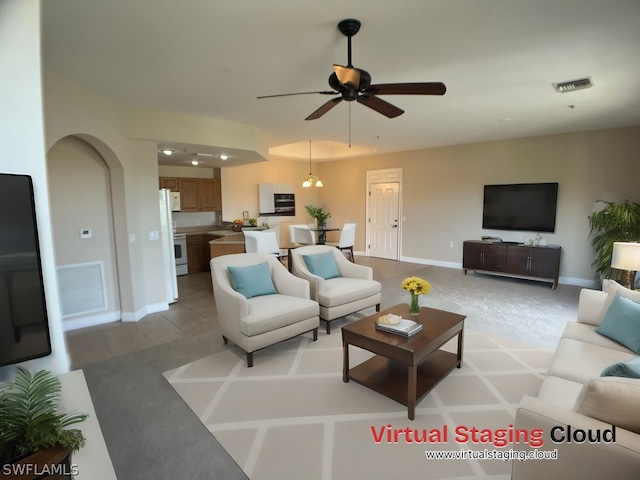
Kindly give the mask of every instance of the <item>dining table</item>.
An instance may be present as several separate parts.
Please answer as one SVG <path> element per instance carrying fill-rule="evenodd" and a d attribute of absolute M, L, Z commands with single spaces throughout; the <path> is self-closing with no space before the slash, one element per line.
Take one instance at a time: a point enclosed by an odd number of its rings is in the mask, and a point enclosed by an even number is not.
<path fill-rule="evenodd" d="M 318 238 L 316 244 L 319 245 L 324 245 L 326 242 L 326 233 L 329 232 L 337 231 L 341 231 L 341 228 L 333 227 L 328 227 L 324 226 L 326 227 L 310 227 L 309 230 L 318 234 Z"/>

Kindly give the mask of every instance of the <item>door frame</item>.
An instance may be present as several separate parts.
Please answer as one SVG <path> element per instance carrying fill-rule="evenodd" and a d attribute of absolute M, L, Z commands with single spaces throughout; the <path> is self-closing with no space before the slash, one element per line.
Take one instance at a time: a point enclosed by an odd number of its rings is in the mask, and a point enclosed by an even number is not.
<path fill-rule="evenodd" d="M 370 257 L 370 240 L 371 236 L 370 229 L 370 207 L 371 185 L 382 183 L 398 183 L 398 223 L 397 260 L 400 260 L 402 253 L 402 241 L 403 223 L 404 219 L 403 214 L 403 168 L 394 168 L 375 170 L 366 170 L 366 196 L 365 203 L 366 207 L 365 228 L 366 235 L 365 240 L 365 255 Z"/>

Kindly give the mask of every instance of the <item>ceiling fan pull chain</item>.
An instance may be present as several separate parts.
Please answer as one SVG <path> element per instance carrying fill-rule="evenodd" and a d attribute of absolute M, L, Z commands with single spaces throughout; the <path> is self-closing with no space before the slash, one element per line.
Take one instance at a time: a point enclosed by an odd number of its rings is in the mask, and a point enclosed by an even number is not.
<path fill-rule="evenodd" d="M 351 103 L 349 103 L 348 106 L 349 127 L 348 129 L 349 133 L 348 144 L 348 148 L 351 148 Z"/>

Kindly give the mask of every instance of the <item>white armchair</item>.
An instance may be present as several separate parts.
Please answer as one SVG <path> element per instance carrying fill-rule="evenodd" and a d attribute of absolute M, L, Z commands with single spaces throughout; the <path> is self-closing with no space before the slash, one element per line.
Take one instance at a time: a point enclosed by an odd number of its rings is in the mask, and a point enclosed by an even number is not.
<path fill-rule="evenodd" d="M 373 279 L 373 270 L 369 267 L 355 264 L 351 262 L 335 247 L 322 245 L 300 247 L 291 251 L 292 271 L 295 275 L 310 282 L 311 298 L 320 304 L 320 319 L 326 320 L 326 332 L 330 335 L 330 321 L 358 311 L 371 306 L 376 306 L 376 311 L 380 311 L 381 291 L 381 284 Z M 339 276 L 331 278 L 324 278 L 320 275 L 312 272 L 303 259 L 304 255 L 322 255 L 331 251 Z"/>
<path fill-rule="evenodd" d="M 210 262 L 214 294 L 220 327 L 225 345 L 230 340 L 246 352 L 248 368 L 253 366 L 253 352 L 271 345 L 311 331 L 316 342 L 319 324 L 319 310 L 318 303 L 310 299 L 309 282 L 292 275 L 274 256 L 266 254 L 248 253 L 227 255 L 213 258 Z M 267 261 L 274 292 L 269 294 L 262 292 L 248 298 L 233 287 L 239 289 L 237 276 L 239 271 L 247 274 L 249 287 L 254 288 L 256 283 L 262 283 L 254 272 Z M 236 285 L 228 267 L 254 267 L 234 270 Z"/>

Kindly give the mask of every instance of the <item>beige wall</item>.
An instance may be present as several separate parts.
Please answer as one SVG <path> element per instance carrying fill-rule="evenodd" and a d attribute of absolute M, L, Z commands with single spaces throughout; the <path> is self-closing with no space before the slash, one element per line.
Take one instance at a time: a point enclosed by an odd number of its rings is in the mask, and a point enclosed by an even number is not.
<path fill-rule="evenodd" d="M 47 154 L 48 177 L 50 192 L 50 201 L 56 262 L 56 266 L 60 266 L 102 261 L 106 292 L 107 310 L 98 313 L 106 322 L 120 319 L 119 293 L 114 236 L 110 175 L 108 167 L 97 151 L 87 143 L 77 138 L 69 137 L 57 143 Z M 78 232 L 84 229 L 90 229 L 93 237 L 83 239 Z M 78 322 L 79 317 L 65 319 L 65 322 Z"/>
<path fill-rule="evenodd" d="M 52 72 L 44 72 L 44 85 L 46 145 L 49 150 L 62 139 L 73 136 L 84 140 L 95 148 L 105 161 L 110 170 L 114 219 L 114 233 L 122 320 L 136 321 L 148 314 L 168 308 L 166 301 L 162 250 L 160 241 L 149 239 L 149 232 L 160 231 L 158 184 L 157 141 L 168 141 L 235 148 L 256 151 L 258 157 L 267 147 L 262 135 L 254 127 L 218 120 L 146 110 L 123 105 L 87 89 L 68 79 Z"/>
<path fill-rule="evenodd" d="M 637 182 L 640 177 L 640 163 L 637 159 L 640 148 L 640 127 L 626 128 L 481 143 L 319 163 L 319 174 L 325 186 L 320 192 L 319 200 L 333 213 L 333 222 L 357 221 L 358 225 L 365 226 L 366 198 L 366 171 L 399 167 L 403 169 L 403 202 L 406 219 L 402 226 L 403 232 L 401 254 L 403 258 L 419 262 L 460 266 L 462 259 L 462 242 L 467 239 L 478 239 L 483 235 L 497 235 L 506 240 L 521 241 L 525 233 L 481 230 L 483 185 L 496 183 L 559 182 L 559 190 L 556 233 L 543 235 L 549 242 L 564 247 L 560 275 L 565 283 L 592 285 L 594 277 L 587 219 L 594 201 L 600 199 L 618 201 L 626 199 L 640 201 Z M 358 228 L 356 250 L 365 250 L 365 228 Z M 454 242 L 454 248 L 447 247 L 449 240 Z"/>
<path fill-rule="evenodd" d="M 249 211 L 249 217 L 257 217 L 259 212 L 258 183 L 267 183 L 289 184 L 295 186 L 296 204 L 296 217 L 284 217 L 270 218 L 271 223 L 277 222 L 281 225 L 279 235 L 281 246 L 289 242 L 288 224 L 307 224 L 313 221 L 305 212 L 304 205 L 309 204 L 319 204 L 319 189 L 314 187 L 308 188 L 303 188 L 302 183 L 309 173 L 309 162 L 278 158 L 272 158 L 267 162 L 263 162 L 250 165 L 231 167 L 221 169 L 221 178 L 223 202 L 223 221 L 230 221 L 241 218 L 244 210 Z M 315 174 L 317 165 L 313 163 L 312 168 Z"/>
<path fill-rule="evenodd" d="M 69 366 L 63 334 L 57 293 L 58 289 L 55 269 L 51 223 L 48 201 L 48 187 L 46 173 L 46 164 L 40 50 L 41 35 L 40 28 L 40 2 L 36 0 L 0 1 L 0 77 L 1 81 L 0 96 L 0 137 L 3 147 L 3 154 L 0 158 L 0 171 L 7 173 L 26 174 L 32 176 L 34 186 L 35 204 L 41 258 L 52 348 L 52 354 L 46 357 L 25 362 L 24 366 L 32 370 L 47 369 L 57 374 L 67 371 Z M 0 381 L 7 381 L 13 377 L 14 366 L 0 367 Z"/>

